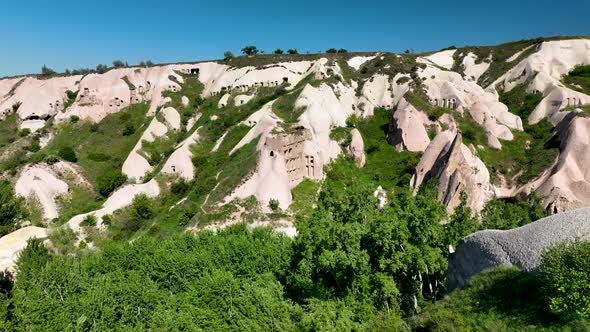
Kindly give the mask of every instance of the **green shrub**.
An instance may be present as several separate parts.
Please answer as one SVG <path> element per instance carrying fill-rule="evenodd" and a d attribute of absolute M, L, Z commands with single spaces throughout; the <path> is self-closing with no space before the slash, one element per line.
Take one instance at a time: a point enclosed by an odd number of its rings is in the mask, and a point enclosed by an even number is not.
<path fill-rule="evenodd" d="M 132 123 L 127 123 L 122 133 L 123 136 L 129 136 L 134 134 L 135 132 L 135 128 Z"/>
<path fill-rule="evenodd" d="M 31 132 L 29 128 L 25 128 L 19 131 L 19 136 L 24 137 L 28 136 Z"/>
<path fill-rule="evenodd" d="M 77 157 L 75 152 L 72 147 L 67 146 L 63 146 L 65 147 L 60 148 L 58 152 L 59 157 L 64 160 L 67 161 L 71 162 L 75 162 L 77 161 Z"/>
<path fill-rule="evenodd" d="M 170 189 L 172 193 L 177 195 L 181 195 L 187 192 L 189 188 L 189 184 L 183 179 L 180 179 L 180 180 L 172 184 Z"/>
<path fill-rule="evenodd" d="M 54 229 L 49 233 L 48 237 L 51 243 L 55 250 L 58 254 L 65 255 L 75 250 L 74 242 L 76 241 L 77 237 L 76 233 L 68 226 L 66 225 Z"/>
<path fill-rule="evenodd" d="M 74 115 L 73 114 L 70 118 L 70 122 L 75 123 L 76 123 L 81 119 L 78 116 Z"/>
<path fill-rule="evenodd" d="M 24 206 L 24 200 L 21 196 L 16 196 L 12 187 L 8 181 L 0 181 L 0 237 L 15 229 L 17 222 L 26 215 L 26 210 Z"/>
<path fill-rule="evenodd" d="M 38 140 L 33 140 L 29 146 L 25 147 L 26 150 L 32 152 L 37 152 L 41 149 L 40 144 Z"/>
<path fill-rule="evenodd" d="M 145 220 L 152 218 L 154 214 L 152 207 L 152 202 L 147 195 L 141 194 L 134 197 L 132 202 L 131 211 L 131 215 L 134 217 Z"/>
<path fill-rule="evenodd" d="M 59 162 L 59 158 L 57 156 L 53 155 L 48 155 L 44 157 L 43 161 L 49 165 L 52 165 L 58 162 Z"/>
<path fill-rule="evenodd" d="M 91 214 L 87 215 L 87 217 L 86 215 L 80 224 L 81 226 L 90 227 L 96 226 L 97 222 L 97 219 L 95 215 Z"/>
<path fill-rule="evenodd" d="M 274 51 L 274 54 L 283 54 L 284 52 L 284 51 L 278 48 Z"/>
<path fill-rule="evenodd" d="M 234 59 L 232 58 L 234 58 L 234 54 L 230 51 L 225 51 L 224 54 L 224 60 Z"/>
<path fill-rule="evenodd" d="M 569 243 L 562 243 L 554 246 L 545 251 L 542 255 L 542 264 L 541 268 L 544 284 L 543 290 L 549 301 L 550 310 L 566 321 L 583 318 L 590 318 L 590 242 L 586 241 L 578 241 Z"/>
<path fill-rule="evenodd" d="M 279 201 L 275 199 L 270 199 L 269 202 L 269 208 L 274 212 L 279 212 L 280 210 Z"/>
<path fill-rule="evenodd" d="M 112 169 L 101 177 L 97 179 L 97 190 L 102 196 L 106 197 L 117 188 L 123 184 L 127 181 L 127 176 L 118 169 Z"/>
<path fill-rule="evenodd" d="M 337 50 L 335 48 L 331 48 L 327 50 L 326 49 L 326 53 L 333 54 L 333 53 L 337 53 Z"/>

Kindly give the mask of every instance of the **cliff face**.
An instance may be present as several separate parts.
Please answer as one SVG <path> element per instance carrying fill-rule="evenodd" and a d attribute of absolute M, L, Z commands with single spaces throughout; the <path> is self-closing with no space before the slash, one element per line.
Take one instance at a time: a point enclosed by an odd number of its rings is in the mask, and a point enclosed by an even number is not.
<path fill-rule="evenodd" d="M 461 134 L 448 131 L 444 131 L 436 136 L 424 153 L 417 167 L 411 182 L 413 188 L 416 192 L 423 183 L 432 178 L 438 179 L 439 198 L 446 207 L 450 214 L 460 202 L 461 192 L 466 192 L 468 199 L 468 205 L 476 212 L 480 212 L 488 200 L 493 197 L 493 193 L 488 170 L 480 159 L 476 157 L 470 149 L 462 143 Z"/>
<path fill-rule="evenodd" d="M 438 179 L 439 199 L 452 213 L 462 191 L 467 193 L 469 206 L 477 213 L 497 194 L 508 196 L 535 191 L 544 197 L 544 203 L 552 213 L 590 205 L 590 176 L 586 170 L 590 121 L 574 109 L 590 103 L 590 97 L 565 86 L 560 80 L 577 65 L 590 64 L 590 42 L 586 39 L 543 42 L 525 47 L 506 60 L 496 60 L 493 46 L 489 54 L 483 55 L 472 49 L 447 50 L 422 56 L 383 53 L 331 55 L 312 55 L 290 60 L 288 54 L 275 59 L 271 56 L 245 57 L 229 61 L 112 69 L 105 73 L 47 78 L 32 76 L 0 80 L 0 121 L 15 122 L 13 130 L 28 129 L 40 144 L 41 152 L 52 155 L 58 151 L 44 148 L 56 140 L 62 127 L 76 120 L 89 126 L 143 103 L 148 104 L 143 122 L 132 129 L 138 132 L 131 147 L 113 161 L 108 158 L 116 147 L 104 145 L 105 156 L 89 155 L 84 140 L 74 150 L 85 160 L 73 166 L 88 167 L 90 156 L 103 163 L 111 162 L 127 177 L 130 184 L 119 186 L 133 194 L 146 193 L 153 196 L 178 178 L 189 181 L 199 177 L 210 155 L 216 160 L 230 160 L 251 143 L 257 147 L 251 154 L 253 167 L 243 165 L 238 177 L 215 203 L 220 206 L 234 200 L 255 196 L 263 207 L 271 200 L 278 200 L 281 209 L 287 210 L 293 199 L 291 190 L 304 179 L 321 180 L 326 166 L 345 151 L 360 168 L 366 164 L 371 143 L 349 120 L 372 116 L 379 107 L 393 110 L 389 125 L 382 129 L 396 150 L 422 153 L 410 184 L 415 191 L 430 178 Z M 529 183 L 508 188 L 492 186 L 489 169 L 495 172 L 503 171 L 485 166 L 483 152 L 498 151 L 525 134 L 524 122 L 532 125 L 546 118 L 553 124 L 560 153 L 554 164 Z M 48 220 L 59 216 L 58 198 L 67 194 L 73 183 L 54 171 L 38 157 L 2 175 L 19 184 L 17 194 L 39 197 Z M 499 92 L 510 91 L 521 84 L 528 93 L 540 93 L 544 96 L 527 119 L 522 119 L 501 101 Z M 1 161 L 22 150 L 27 131 L 0 147 Z M 207 191 L 226 186 L 223 163 L 216 170 L 217 176 L 208 178 Z M 113 195 L 117 207 L 129 205 L 133 197 L 123 199 L 121 195 Z M 333 137 L 336 131 L 344 131 L 349 141 Z M 491 79 L 494 83 L 484 88 L 476 82 Z M 496 61 L 502 61 L 503 72 L 498 74 Z M 76 216 L 71 224 L 77 227 L 81 217 Z M 483 138 L 475 142 L 474 135 Z"/>

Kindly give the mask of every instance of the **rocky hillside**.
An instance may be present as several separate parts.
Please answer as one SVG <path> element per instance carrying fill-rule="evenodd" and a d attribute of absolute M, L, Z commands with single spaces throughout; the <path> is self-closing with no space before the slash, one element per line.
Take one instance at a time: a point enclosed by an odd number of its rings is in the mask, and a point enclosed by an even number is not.
<path fill-rule="evenodd" d="M 88 246 L 97 245 L 100 231 L 109 229 L 108 238 L 133 239 L 148 234 L 163 236 L 189 230 L 219 229 L 244 220 L 254 226 L 266 224 L 294 237 L 293 217 L 312 209 L 327 168 L 342 155 L 350 158 L 380 185 L 373 190 L 383 205 L 398 188 L 410 188 L 415 192 L 435 178 L 439 200 L 451 214 L 463 198 L 476 215 L 492 200 L 529 197 L 533 192 L 541 198 L 542 206 L 553 213 L 590 205 L 589 141 L 590 69 L 590 38 L 551 38 L 515 42 L 496 46 L 455 48 L 422 54 L 358 53 L 244 56 L 223 61 L 115 68 L 101 74 L 39 76 L 35 75 L 0 79 L 0 172 L 15 194 L 26 199 L 28 213 L 3 229 L 7 237 L 0 239 L 2 252 L 1 268 L 10 267 L 30 236 L 47 237 L 47 229 L 58 229 Z M 129 206 L 143 202 L 154 209 L 145 209 L 148 225 L 134 223 Z M 379 153 L 379 145 L 389 143 L 396 151 Z M 383 170 L 396 174 L 384 176 Z"/>

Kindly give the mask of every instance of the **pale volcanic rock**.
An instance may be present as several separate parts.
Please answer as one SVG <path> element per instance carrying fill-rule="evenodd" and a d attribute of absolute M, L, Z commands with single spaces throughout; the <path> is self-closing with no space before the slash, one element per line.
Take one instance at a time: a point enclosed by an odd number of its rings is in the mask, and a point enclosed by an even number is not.
<path fill-rule="evenodd" d="M 181 98 L 181 102 L 184 107 L 187 107 L 188 106 L 190 102 L 187 96 L 182 96 Z"/>
<path fill-rule="evenodd" d="M 464 191 L 467 195 L 468 205 L 475 212 L 481 212 L 486 202 L 492 198 L 494 193 L 490 181 L 489 173 L 485 165 L 478 157 L 474 156 L 472 151 L 462 143 L 461 135 L 450 131 L 443 131 L 435 137 L 424 153 L 416 169 L 416 173 L 411 180 L 411 185 L 416 193 L 420 185 L 431 178 L 439 178 L 438 193 L 439 200 L 446 206 L 449 213 L 453 212 L 455 207 L 460 203 L 460 194 Z"/>
<path fill-rule="evenodd" d="M 514 138 L 511 129 L 522 131 L 522 120 L 517 116 L 509 112 L 507 106 L 499 102 L 497 93 L 484 91 L 477 83 L 464 80 L 458 73 L 447 71 L 443 71 L 433 66 L 427 65 L 427 67 L 419 72 L 420 77 L 427 79 L 423 83 L 427 88 L 427 92 L 429 97 L 434 105 L 455 109 L 461 114 L 467 109 L 470 115 L 486 132 L 488 139 L 488 144 L 492 147 L 500 149 L 501 145 L 499 139 L 510 140 Z"/>
<path fill-rule="evenodd" d="M 365 164 L 366 160 L 365 151 L 365 147 L 362 135 L 355 127 L 351 131 L 351 137 L 352 137 L 350 145 L 348 147 L 348 151 L 349 155 L 353 158 L 357 167 L 362 168 Z"/>
<path fill-rule="evenodd" d="M 0 80 L 8 89 L 5 94 L 0 96 L 0 114 L 12 109 L 13 105 L 17 103 L 22 103 L 18 109 L 17 113 L 21 120 L 46 120 L 62 111 L 67 98 L 66 91 L 70 90 L 74 91 L 77 90 L 76 85 L 82 76 L 78 75 L 77 76 L 57 77 L 49 79 L 39 79 L 32 77 L 28 77 L 17 80 L 12 79 L 8 80 Z M 40 125 L 28 126 L 36 128 Z"/>
<path fill-rule="evenodd" d="M 373 60 L 376 56 L 356 56 L 347 60 L 347 64 L 351 67 L 357 70 L 359 70 L 362 65 L 369 61 Z"/>
<path fill-rule="evenodd" d="M 241 95 L 237 95 L 234 99 L 236 107 L 247 103 L 255 96 L 251 95 L 239 94 Z"/>
<path fill-rule="evenodd" d="M 527 121 L 532 125 L 547 117 L 555 126 L 563 117 L 562 110 L 569 106 L 577 106 L 590 103 L 590 97 L 567 88 L 560 83 L 561 78 L 569 72 L 577 65 L 590 65 L 590 39 L 574 39 L 572 40 L 546 41 L 537 46 L 535 52 L 524 59 L 493 83 L 490 88 L 501 86 L 508 92 L 519 84 L 527 83 L 527 92 L 541 92 L 545 97 L 530 115 Z"/>
<path fill-rule="evenodd" d="M 420 57 L 415 60 L 419 63 L 435 65 L 449 70 L 453 67 L 454 61 L 454 55 L 457 50 L 453 49 L 454 50 L 448 50 L 437 52 L 431 55 L 424 57 Z"/>
<path fill-rule="evenodd" d="M 109 197 L 103 205 L 101 209 L 87 213 L 75 216 L 68 221 L 66 225 L 76 232 L 79 232 L 81 228 L 80 223 L 89 215 L 94 215 L 97 219 L 97 227 L 103 227 L 102 220 L 102 216 L 111 214 L 117 210 L 131 205 L 135 196 L 143 194 L 150 198 L 154 198 L 158 196 L 160 192 L 160 188 L 158 183 L 154 178 L 148 182 L 143 184 L 128 184 L 118 189 L 112 194 Z"/>
<path fill-rule="evenodd" d="M 199 128 L 192 134 L 182 142 L 179 145 L 176 149 L 170 156 L 162 168 L 161 173 L 168 174 L 178 174 L 182 178 L 186 180 L 192 180 L 194 177 L 194 169 L 192 161 L 192 156 L 191 145 L 196 144 L 199 140 L 199 133 L 198 135 Z"/>
<path fill-rule="evenodd" d="M 27 167 L 20 175 L 15 186 L 15 193 L 20 196 L 27 198 L 34 196 L 39 202 L 43 210 L 43 217 L 50 220 L 58 217 L 58 210 L 56 200 L 57 197 L 68 192 L 68 185 L 53 174 L 49 167 L 40 164 Z"/>
<path fill-rule="evenodd" d="M 490 65 L 490 62 L 484 61 L 479 62 L 481 63 L 476 63 L 478 59 L 476 55 L 472 52 L 469 52 L 463 59 L 462 64 L 464 72 L 466 75 L 475 81 L 477 81 L 482 74 L 486 72 Z M 489 58 L 488 61 L 492 61 Z"/>
<path fill-rule="evenodd" d="M 32 238 L 42 239 L 46 239 L 48 235 L 48 230 L 44 228 L 33 226 L 30 226 L 21 228 L 0 238 L 0 271 L 4 271 L 7 270 L 13 273 L 16 272 L 14 268 L 17 260 L 20 253 L 27 245 L 28 240 Z"/>
<path fill-rule="evenodd" d="M 139 152 L 141 149 L 144 141 L 153 142 L 157 137 L 161 137 L 166 135 L 170 129 L 179 129 L 180 125 L 180 116 L 176 110 L 170 106 L 161 111 L 166 122 L 166 123 L 160 122 L 155 116 L 148 127 L 142 135 L 140 139 L 128 156 L 122 167 L 122 172 L 131 179 L 140 182 L 147 173 L 153 170 L 153 168 L 149 163 Z"/>
<path fill-rule="evenodd" d="M 553 213 L 560 212 L 590 205 L 590 162 L 590 156 L 587 152 L 590 148 L 590 118 L 582 117 L 571 112 L 555 129 L 555 135 L 559 144 L 560 154 L 553 166 L 545 172 L 536 180 L 529 184 L 525 191 L 535 190 L 543 199 L 543 205 Z"/>
<path fill-rule="evenodd" d="M 281 209 L 286 210 L 290 205 L 292 201 L 291 189 L 285 160 L 281 154 L 271 154 L 269 149 L 263 148 L 260 152 L 260 157 L 256 171 L 252 176 L 247 179 L 245 183 L 236 189 L 229 197 L 225 199 L 226 203 L 236 197 L 245 198 L 254 195 L 265 209 L 271 199 L 277 200 Z"/>
<path fill-rule="evenodd" d="M 125 68 L 113 69 L 103 74 L 90 74 L 83 77 L 78 86 L 79 93 L 75 103 L 64 113 L 60 113 L 56 118 L 61 121 L 73 115 L 96 122 L 102 120 L 106 115 L 118 112 L 129 105 L 147 100 L 151 101 L 148 115 L 156 114 L 156 109 L 163 104 L 162 92 L 167 91 L 180 91 L 180 86 L 177 82 L 183 82 L 183 78 L 174 71 L 175 65 L 168 65 L 145 68 Z M 125 79 L 134 87 L 132 88 L 125 80 Z M 169 78 L 174 76 L 174 81 Z"/>
<path fill-rule="evenodd" d="M 225 93 L 220 99 L 218 103 L 218 108 L 222 108 L 228 105 L 228 102 L 231 96 L 229 93 Z"/>
<path fill-rule="evenodd" d="M 426 127 L 431 124 L 426 114 L 416 109 L 403 98 L 398 104 L 397 109 L 393 115 L 390 122 L 387 139 L 389 143 L 396 147 L 396 151 L 424 151 L 429 146 L 430 141 Z"/>

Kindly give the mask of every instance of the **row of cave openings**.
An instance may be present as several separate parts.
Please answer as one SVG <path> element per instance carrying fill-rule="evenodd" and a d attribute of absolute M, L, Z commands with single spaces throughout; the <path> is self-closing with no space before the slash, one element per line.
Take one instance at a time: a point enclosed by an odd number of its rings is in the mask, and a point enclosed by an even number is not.
<path fill-rule="evenodd" d="M 282 83 L 278 81 L 256 82 L 250 85 L 227 86 L 222 87 L 220 91 L 215 91 L 210 93 L 210 96 L 216 96 L 232 90 L 238 90 L 242 92 L 246 92 L 249 88 L 256 87 L 275 87 L 281 85 L 279 84 L 288 83 L 289 81 L 288 77 L 283 77 L 282 79 Z"/>
<path fill-rule="evenodd" d="M 440 99 L 440 100 L 436 98 L 431 100 L 433 106 L 446 108 L 455 109 L 459 106 L 458 105 L 457 99 L 453 98 L 444 99 L 446 98 Z"/>

